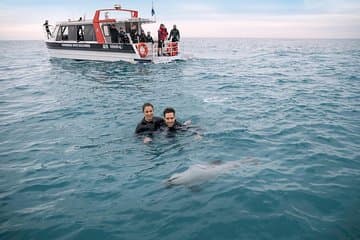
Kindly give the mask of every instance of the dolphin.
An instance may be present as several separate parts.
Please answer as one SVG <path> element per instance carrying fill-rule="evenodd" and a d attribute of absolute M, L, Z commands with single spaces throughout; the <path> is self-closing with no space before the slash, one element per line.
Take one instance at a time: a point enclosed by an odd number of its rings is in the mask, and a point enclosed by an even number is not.
<path fill-rule="evenodd" d="M 190 187 L 197 186 L 209 180 L 217 177 L 222 174 L 228 173 L 232 170 L 239 168 L 243 164 L 254 160 L 252 159 L 248 159 L 246 160 L 242 160 L 225 162 L 219 161 L 214 161 L 210 163 L 200 164 L 196 164 L 191 166 L 183 172 L 177 173 L 174 174 L 165 181 L 166 186 L 169 187 L 177 185 L 184 185 Z"/>

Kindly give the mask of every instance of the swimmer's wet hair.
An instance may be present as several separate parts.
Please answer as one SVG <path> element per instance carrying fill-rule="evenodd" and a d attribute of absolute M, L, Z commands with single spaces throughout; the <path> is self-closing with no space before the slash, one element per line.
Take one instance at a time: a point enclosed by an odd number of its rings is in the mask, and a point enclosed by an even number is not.
<path fill-rule="evenodd" d="M 142 111 L 144 112 L 145 107 L 151 106 L 149 107 L 152 107 L 154 110 L 154 106 L 150 103 L 144 103 L 142 107 Z"/>
<path fill-rule="evenodd" d="M 170 107 L 166 107 L 168 108 L 165 108 L 163 112 L 163 116 L 165 116 L 166 113 L 174 113 L 175 116 L 175 109 Z"/>

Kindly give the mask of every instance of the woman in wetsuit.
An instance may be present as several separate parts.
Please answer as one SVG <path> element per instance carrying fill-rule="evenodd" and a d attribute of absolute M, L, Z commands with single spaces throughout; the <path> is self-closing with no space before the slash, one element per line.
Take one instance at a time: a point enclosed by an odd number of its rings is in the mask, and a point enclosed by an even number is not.
<path fill-rule="evenodd" d="M 135 132 L 136 133 L 150 133 L 159 129 L 163 122 L 163 118 L 154 116 L 154 108 L 152 104 L 150 103 L 146 103 L 142 106 L 143 114 L 144 112 L 144 117 L 141 121 L 137 126 Z"/>

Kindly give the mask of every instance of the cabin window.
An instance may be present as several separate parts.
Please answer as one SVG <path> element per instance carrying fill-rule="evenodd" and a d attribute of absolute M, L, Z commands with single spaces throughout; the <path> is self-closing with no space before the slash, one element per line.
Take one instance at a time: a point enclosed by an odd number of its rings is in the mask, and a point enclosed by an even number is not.
<path fill-rule="evenodd" d="M 77 30 L 78 26 L 74 25 L 70 26 L 68 26 L 68 40 L 73 41 L 77 41 Z"/>
<path fill-rule="evenodd" d="M 58 35 L 59 30 L 59 25 L 56 25 L 54 31 L 53 29 L 53 33 L 56 33 L 57 35 L 56 34 L 56 40 L 60 40 L 58 39 L 57 38 L 57 37 L 59 34 Z"/>
<path fill-rule="evenodd" d="M 90 25 L 84 25 L 84 41 L 96 41 L 96 39 L 94 29 L 92 24 L 88 24 Z"/>
<path fill-rule="evenodd" d="M 66 41 L 84 41 L 85 39 L 85 26 L 83 25 L 71 25 L 67 26 L 61 26 L 59 31 L 58 32 L 56 40 L 61 41 L 59 40 Z M 86 41 L 91 41 L 91 40 L 96 37 L 90 37 L 94 35 L 94 33 L 92 29 L 88 30 L 90 35 L 89 40 Z"/>
<path fill-rule="evenodd" d="M 78 25 L 60 26 L 57 35 L 56 40 L 59 41 L 96 41 L 96 38 L 93 26 L 92 24 L 89 24 L 85 25 Z"/>
<path fill-rule="evenodd" d="M 57 35 L 56 40 L 58 41 L 62 40 L 63 41 L 67 41 L 68 39 L 68 26 L 60 26 L 60 28 Z"/>
<path fill-rule="evenodd" d="M 106 37 L 110 36 L 110 34 L 109 27 L 111 26 L 107 25 L 104 25 L 103 28 L 105 38 Z"/>
<path fill-rule="evenodd" d="M 130 22 L 126 22 L 125 25 L 125 31 L 128 33 L 132 32 L 131 31 L 131 23 Z"/>

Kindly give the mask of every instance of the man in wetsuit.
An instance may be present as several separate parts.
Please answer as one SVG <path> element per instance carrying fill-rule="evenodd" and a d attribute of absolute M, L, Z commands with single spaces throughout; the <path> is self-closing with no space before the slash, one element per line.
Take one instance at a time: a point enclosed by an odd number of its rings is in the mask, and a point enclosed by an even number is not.
<path fill-rule="evenodd" d="M 172 131 L 172 132 L 183 129 L 183 125 L 176 120 L 175 111 L 176 110 L 168 106 L 163 112 L 164 121 L 161 127 L 162 130 Z"/>
<path fill-rule="evenodd" d="M 163 113 L 164 120 L 160 128 L 160 130 L 165 131 L 170 135 L 167 136 L 175 136 L 172 134 L 178 131 L 185 131 L 189 132 L 194 135 L 195 139 L 198 140 L 202 139 L 202 136 L 197 129 L 190 129 L 191 127 L 191 120 L 186 121 L 182 124 L 176 120 L 175 111 L 176 110 L 168 106 L 163 112 Z"/>
<path fill-rule="evenodd" d="M 176 26 L 177 25 L 173 25 L 173 29 L 170 32 L 170 34 L 168 40 L 170 40 L 171 38 L 172 42 L 176 42 L 180 41 L 180 33 Z"/>
<path fill-rule="evenodd" d="M 141 121 L 137 126 L 135 132 L 135 133 L 139 134 L 140 133 L 150 133 L 159 129 L 163 122 L 163 119 L 159 117 L 155 117 L 154 114 L 154 108 L 152 104 L 150 103 L 146 103 L 142 106 L 142 110 L 144 114 L 144 118 Z"/>
<path fill-rule="evenodd" d="M 45 20 L 45 23 L 43 25 L 45 28 L 47 35 L 47 37 L 48 39 L 52 37 L 51 31 L 50 31 L 49 27 L 48 20 Z"/>

